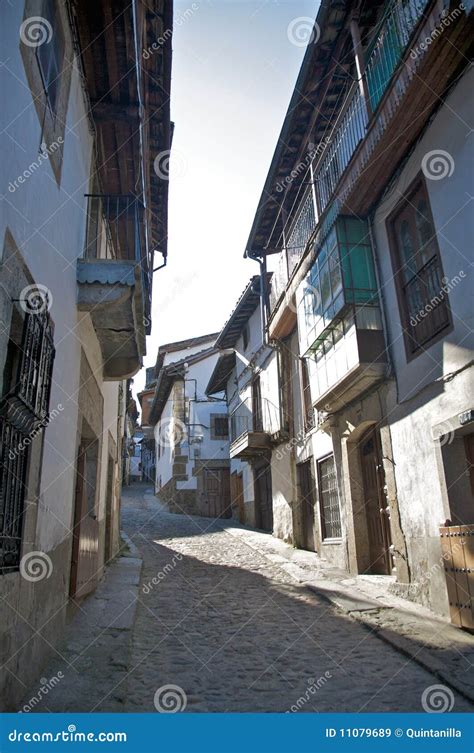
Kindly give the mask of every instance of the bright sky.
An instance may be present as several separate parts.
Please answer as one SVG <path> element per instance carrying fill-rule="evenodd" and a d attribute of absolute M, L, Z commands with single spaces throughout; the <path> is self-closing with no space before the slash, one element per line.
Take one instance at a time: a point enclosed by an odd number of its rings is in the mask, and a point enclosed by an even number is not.
<path fill-rule="evenodd" d="M 147 340 L 146 366 L 154 365 L 159 344 L 221 330 L 250 276 L 259 272 L 257 263 L 243 258 L 245 246 L 276 143 L 301 64 L 311 24 L 315 17 L 319 3 L 314 0 L 175 0 L 175 21 L 173 47 L 171 116 L 175 126 L 170 171 L 168 266 L 154 275 L 152 335 Z M 134 378 L 134 393 L 144 387 L 145 370 Z"/>

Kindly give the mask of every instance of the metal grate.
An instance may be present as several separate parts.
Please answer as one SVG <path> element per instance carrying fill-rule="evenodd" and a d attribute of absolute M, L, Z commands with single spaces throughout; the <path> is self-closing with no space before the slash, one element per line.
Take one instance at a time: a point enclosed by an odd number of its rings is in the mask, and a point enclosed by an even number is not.
<path fill-rule="evenodd" d="M 335 464 L 333 455 L 318 462 L 319 490 L 323 535 L 324 539 L 341 537 L 341 523 Z"/>
<path fill-rule="evenodd" d="M 450 324 L 448 300 L 441 278 L 441 271 L 437 254 L 429 260 L 412 278 L 403 288 L 408 316 L 408 324 L 410 348 L 413 353 Z"/>
<path fill-rule="evenodd" d="M 22 446 L 24 435 L 7 421 L 4 417 L 0 415 L 0 569 L 0 573 L 4 574 L 18 569 L 21 553 L 21 542 L 24 501 L 26 490 L 26 471 L 28 452 L 27 447 Z"/>
<path fill-rule="evenodd" d="M 21 555 L 21 543 L 26 485 L 26 472 L 28 461 L 28 446 L 36 434 L 47 425 L 53 363 L 55 354 L 52 327 L 48 312 L 39 311 L 25 315 L 18 368 L 16 378 L 1 403 L 0 424 L 0 574 L 18 569 Z"/>

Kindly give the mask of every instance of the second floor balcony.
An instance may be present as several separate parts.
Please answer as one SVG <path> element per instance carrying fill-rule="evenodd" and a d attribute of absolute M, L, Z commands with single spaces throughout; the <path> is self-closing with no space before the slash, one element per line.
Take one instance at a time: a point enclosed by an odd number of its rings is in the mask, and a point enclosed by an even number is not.
<path fill-rule="evenodd" d="M 301 260 L 315 250 L 315 240 L 323 225 L 330 226 L 339 213 L 351 213 L 365 217 L 381 194 L 388 179 L 406 152 L 408 144 L 416 140 L 441 98 L 448 79 L 467 59 L 464 53 L 472 27 L 468 18 L 472 4 L 453 7 L 447 0 L 394 0 L 386 3 L 381 20 L 367 40 L 362 51 L 362 79 L 347 85 L 334 119 L 328 128 L 327 144 L 318 152 L 301 181 L 301 185 L 291 207 L 286 207 L 286 218 L 280 240 L 282 249 L 273 278 L 270 300 L 271 317 L 270 328 L 272 336 L 279 337 L 289 333 L 272 318 L 279 308 L 291 307 L 300 272 Z M 271 239 L 268 245 L 274 247 L 276 239 Z M 429 37 L 430 45 L 423 43 Z"/>
<path fill-rule="evenodd" d="M 300 345 L 301 355 L 309 358 L 311 378 L 311 393 L 313 405 L 319 410 L 333 411 L 352 399 L 382 377 L 385 371 L 386 355 L 375 272 L 367 223 L 352 217 L 339 217 L 319 250 L 315 262 L 297 292 Z"/>
<path fill-rule="evenodd" d="M 89 195 L 87 207 L 86 246 L 84 257 L 77 262 L 78 299 L 78 310 L 89 313 L 102 350 L 104 378 L 114 380 L 127 378 L 134 375 L 140 368 L 145 350 L 145 336 L 150 332 L 151 318 L 152 255 L 148 252 L 143 207 L 134 196 L 100 195 Z"/>
<path fill-rule="evenodd" d="M 279 433 L 281 425 L 279 408 L 269 400 L 264 398 L 257 399 L 253 397 L 240 403 L 232 412 L 230 416 L 230 457 L 246 460 L 256 459 L 260 456 L 265 456 L 271 453 L 273 438 Z"/>

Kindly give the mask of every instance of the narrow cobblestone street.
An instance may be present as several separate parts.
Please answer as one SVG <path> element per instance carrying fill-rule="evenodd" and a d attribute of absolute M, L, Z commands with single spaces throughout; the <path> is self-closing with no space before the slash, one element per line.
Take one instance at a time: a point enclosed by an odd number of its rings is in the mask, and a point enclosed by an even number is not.
<path fill-rule="evenodd" d="M 454 711 L 470 711 L 473 706 L 464 696 L 440 684 L 440 678 L 409 657 L 405 648 L 400 652 L 379 638 L 371 625 L 362 625 L 306 586 L 301 585 L 284 569 L 285 561 L 272 550 L 278 543 L 272 536 L 242 528 L 234 522 L 167 513 L 148 486 L 136 485 L 123 489 L 122 523 L 128 550 L 111 565 L 96 593 L 84 600 L 69 623 L 64 642 L 44 670 L 41 682 L 28 689 L 20 708 L 25 711 L 150 712 L 176 709 L 192 712 L 348 712 L 423 711 L 422 696 L 426 688 L 442 687 Z M 469 673 L 470 652 L 453 642 L 458 674 Z M 424 643 L 405 637 L 413 642 L 412 653 L 417 655 Z M 393 609 L 393 631 L 398 629 Z"/>
<path fill-rule="evenodd" d="M 181 687 L 187 695 L 187 711 L 286 711 L 297 704 L 300 711 L 420 711 L 423 689 L 436 683 L 436 678 L 377 638 L 367 629 L 343 615 L 305 588 L 299 587 L 280 567 L 225 531 L 223 522 L 171 514 L 161 510 L 152 493 L 132 494 L 127 490 L 123 500 L 123 522 L 125 530 L 141 551 L 144 562 L 133 641 L 126 705 L 129 711 L 154 711 L 154 692 L 161 686 L 172 684 Z M 467 710 L 470 704 L 462 698 L 456 697 L 455 710 Z"/>

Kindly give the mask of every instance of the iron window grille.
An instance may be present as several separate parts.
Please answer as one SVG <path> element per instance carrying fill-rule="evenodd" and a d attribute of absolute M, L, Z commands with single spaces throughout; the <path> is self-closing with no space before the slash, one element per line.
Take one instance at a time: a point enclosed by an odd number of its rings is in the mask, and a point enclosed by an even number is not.
<path fill-rule="evenodd" d="M 0 575 L 17 570 L 20 563 L 25 499 L 27 488 L 27 473 L 30 441 L 47 425 L 49 418 L 49 403 L 54 356 L 53 327 L 47 312 L 26 314 L 24 321 L 16 373 L 9 390 L 2 400 L 0 415 Z"/>
<path fill-rule="evenodd" d="M 406 199 L 399 204 L 389 221 L 393 265 L 407 352 L 409 358 L 451 325 L 448 291 L 443 273 L 438 244 L 427 193 L 423 182 L 419 181 Z"/>
<path fill-rule="evenodd" d="M 318 470 L 319 492 L 323 539 L 335 539 L 340 538 L 342 534 L 336 472 L 334 457 L 332 455 L 318 462 Z"/>

